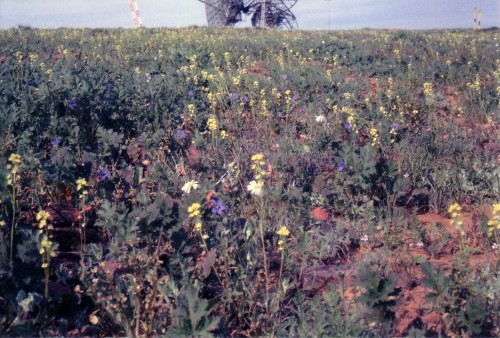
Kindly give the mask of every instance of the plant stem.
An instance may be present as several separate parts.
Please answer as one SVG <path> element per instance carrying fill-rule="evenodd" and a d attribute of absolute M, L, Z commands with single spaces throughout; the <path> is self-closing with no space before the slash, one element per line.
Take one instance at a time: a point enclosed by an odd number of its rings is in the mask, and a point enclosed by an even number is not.
<path fill-rule="evenodd" d="M 266 286 L 265 284 L 266 293 L 268 296 L 269 281 L 268 277 L 267 256 L 265 243 L 264 234 L 264 212 L 263 208 L 264 206 L 264 202 L 263 195 L 261 195 L 260 200 L 259 221 L 260 237 L 261 237 L 264 266 L 265 280 Z"/>

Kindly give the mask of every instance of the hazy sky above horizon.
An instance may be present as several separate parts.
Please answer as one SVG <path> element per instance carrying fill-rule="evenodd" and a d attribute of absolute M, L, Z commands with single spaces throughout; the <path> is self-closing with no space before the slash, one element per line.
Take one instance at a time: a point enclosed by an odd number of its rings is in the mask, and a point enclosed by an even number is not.
<path fill-rule="evenodd" d="M 485 28 L 500 25 L 500 0 L 318 0 L 299 0 L 292 10 L 297 18 L 298 28 L 306 30 L 327 29 L 391 28 L 408 29 L 472 28 L 473 22 L 472 8 L 475 7 L 482 11 L 481 26 Z M 78 27 L 134 27 L 127 0 L 0 0 L 0 29 L 24 25 L 36 28 Z M 196 0 L 137 0 L 145 27 L 180 27 L 192 25 L 202 26 L 207 24 L 203 3 Z M 251 18 L 247 18 L 240 26 L 248 26 Z"/>

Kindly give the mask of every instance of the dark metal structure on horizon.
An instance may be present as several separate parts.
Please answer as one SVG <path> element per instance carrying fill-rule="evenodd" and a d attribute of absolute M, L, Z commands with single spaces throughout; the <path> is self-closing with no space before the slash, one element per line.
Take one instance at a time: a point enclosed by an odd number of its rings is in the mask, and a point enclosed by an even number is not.
<path fill-rule="evenodd" d="M 205 4 L 208 26 L 233 26 L 237 23 L 243 20 L 243 16 L 251 16 L 252 26 L 266 28 L 278 28 L 282 27 L 290 29 L 296 27 L 296 19 L 291 10 L 298 0 L 198 0 Z"/>

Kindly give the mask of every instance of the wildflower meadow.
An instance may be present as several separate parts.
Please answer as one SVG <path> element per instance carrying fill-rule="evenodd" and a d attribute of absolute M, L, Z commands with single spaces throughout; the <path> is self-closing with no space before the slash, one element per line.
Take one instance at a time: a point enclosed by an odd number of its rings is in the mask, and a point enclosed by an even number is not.
<path fill-rule="evenodd" d="M 293 31 L 195 27 L 180 29 L 34 29 L 24 27 L 0 31 L 0 336 L 296 336 L 300 337 L 335 336 L 498 336 L 500 301 L 499 257 L 500 231 L 500 66 L 498 29 L 414 31 L 382 30 L 336 31 Z"/>

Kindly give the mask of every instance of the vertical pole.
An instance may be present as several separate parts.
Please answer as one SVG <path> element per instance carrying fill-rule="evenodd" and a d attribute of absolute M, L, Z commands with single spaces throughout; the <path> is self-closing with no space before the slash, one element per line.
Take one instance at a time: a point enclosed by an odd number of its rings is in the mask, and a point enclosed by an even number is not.
<path fill-rule="evenodd" d="M 261 0 L 261 28 L 264 29 L 267 27 L 266 18 L 266 0 Z"/>
<path fill-rule="evenodd" d="M 136 0 L 129 0 L 129 4 L 133 20 L 134 24 L 134 25 L 136 28 L 140 28 L 144 26 L 143 25 L 139 10 Z"/>
<path fill-rule="evenodd" d="M 473 10 L 473 16 L 474 22 L 473 29 L 476 30 L 476 7 L 474 7 Z"/>
<path fill-rule="evenodd" d="M 483 12 L 479 11 L 478 16 L 478 30 L 482 29 L 481 28 L 481 19 L 482 13 Z"/>

